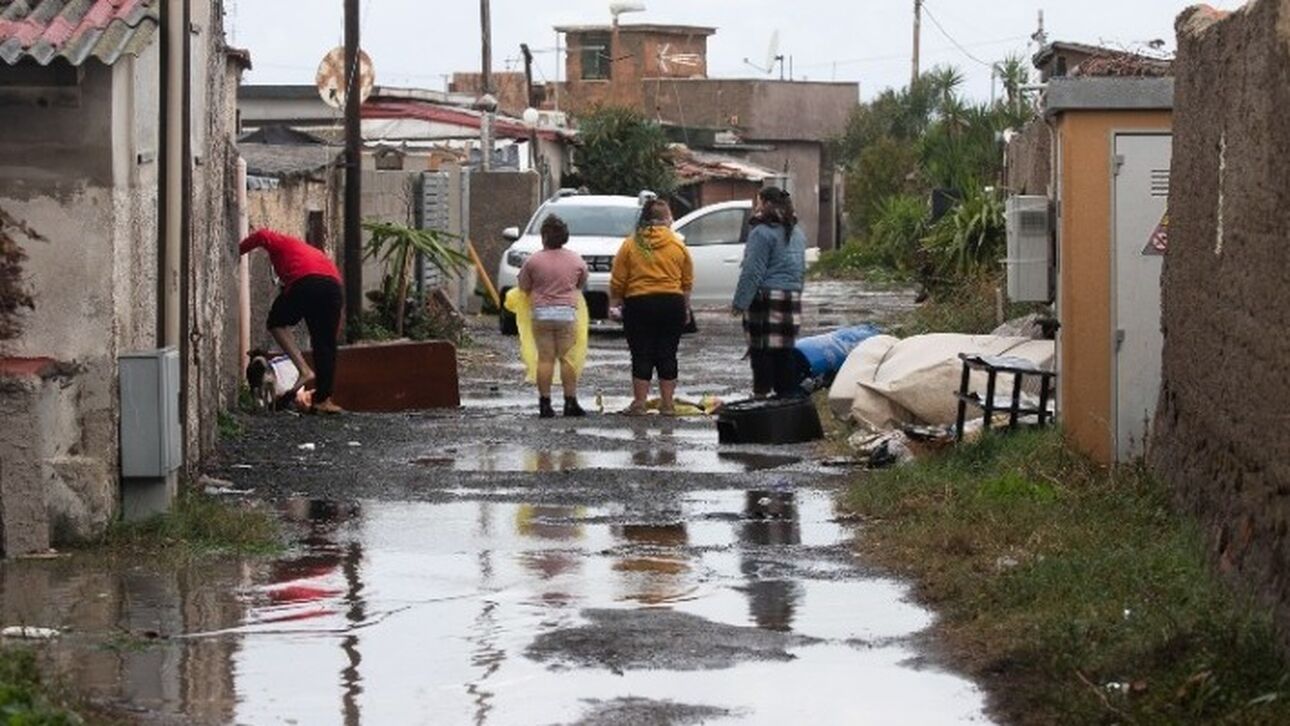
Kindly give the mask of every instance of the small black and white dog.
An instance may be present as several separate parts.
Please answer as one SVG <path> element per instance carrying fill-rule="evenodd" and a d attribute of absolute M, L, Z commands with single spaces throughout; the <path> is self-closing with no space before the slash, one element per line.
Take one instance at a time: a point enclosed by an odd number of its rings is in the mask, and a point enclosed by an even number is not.
<path fill-rule="evenodd" d="M 248 352 L 248 363 L 246 369 L 246 381 L 258 411 L 268 411 L 275 410 L 277 406 L 277 377 L 274 369 L 270 362 L 270 355 L 265 351 L 257 349 Z"/>

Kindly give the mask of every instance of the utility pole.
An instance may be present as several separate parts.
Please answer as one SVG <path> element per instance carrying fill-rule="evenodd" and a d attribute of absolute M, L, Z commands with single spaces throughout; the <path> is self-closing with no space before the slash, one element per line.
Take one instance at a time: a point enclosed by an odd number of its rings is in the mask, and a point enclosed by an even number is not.
<path fill-rule="evenodd" d="M 492 93 L 491 78 L 491 33 L 490 0 L 480 0 L 482 64 L 481 82 L 483 93 Z"/>
<path fill-rule="evenodd" d="M 485 172 L 491 171 L 493 144 L 492 134 L 493 118 L 496 106 L 495 101 L 491 103 L 492 95 L 491 60 L 491 31 L 490 0 L 480 0 L 481 38 L 482 60 L 481 78 L 482 94 L 479 105 L 482 112 L 481 123 L 481 169 Z"/>
<path fill-rule="evenodd" d="M 363 300 L 361 202 L 361 166 L 362 144 L 361 112 L 362 94 L 359 69 L 360 45 L 360 19 L 359 0 L 345 0 L 345 38 L 346 98 L 345 117 L 346 141 L 346 180 L 344 206 L 344 282 L 346 306 L 346 340 L 352 344 L 361 338 Z"/>
<path fill-rule="evenodd" d="M 520 47 L 525 66 L 526 94 L 526 107 L 535 107 L 538 105 L 534 103 L 533 80 L 532 68 L 533 60 L 533 55 L 527 43 L 522 43 Z"/>
<path fill-rule="evenodd" d="M 921 21 L 923 0 L 915 0 L 914 7 L 913 43 L 912 60 L 911 91 L 916 84 L 920 76 L 920 55 L 921 33 Z"/>

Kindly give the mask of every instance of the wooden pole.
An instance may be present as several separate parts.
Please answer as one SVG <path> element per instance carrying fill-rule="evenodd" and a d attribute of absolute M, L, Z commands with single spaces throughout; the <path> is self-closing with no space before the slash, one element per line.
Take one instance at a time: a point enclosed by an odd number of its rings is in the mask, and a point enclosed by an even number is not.
<path fill-rule="evenodd" d="M 485 268 L 480 258 L 474 245 L 470 240 L 466 240 L 467 250 L 477 272 L 484 283 L 487 292 L 499 311 L 502 310 L 502 301 L 498 292 L 489 274 Z"/>
<path fill-rule="evenodd" d="M 921 34 L 921 19 L 923 0 L 915 0 L 914 7 L 913 46 L 912 57 L 911 90 L 916 85 L 920 75 L 920 56 Z"/>
<path fill-rule="evenodd" d="M 346 140 L 346 177 L 344 207 L 344 282 L 346 305 L 346 340 L 352 344 L 362 338 L 362 289 L 361 165 L 362 145 L 361 108 L 362 101 L 359 68 L 360 32 L 359 0 L 345 0 L 345 65 L 346 99 L 345 118 Z"/>

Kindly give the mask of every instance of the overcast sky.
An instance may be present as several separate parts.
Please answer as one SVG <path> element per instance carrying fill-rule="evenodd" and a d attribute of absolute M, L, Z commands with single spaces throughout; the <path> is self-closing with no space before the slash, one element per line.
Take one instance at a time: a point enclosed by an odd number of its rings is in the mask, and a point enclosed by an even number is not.
<path fill-rule="evenodd" d="M 797 79 L 859 81 L 864 99 L 883 89 L 908 83 L 913 0 L 645 0 L 647 12 L 625 15 L 623 21 L 707 25 L 719 28 L 709 43 L 710 77 L 754 77 L 762 74 L 742 61 L 746 58 L 763 64 L 773 32 L 779 31 L 781 53 L 791 55 Z M 1043 9 L 1049 38 L 1135 48 L 1158 38 L 1174 48 L 1173 18 L 1191 2 L 1185 0 L 924 0 L 923 65 L 955 64 L 968 76 L 967 93 L 982 100 L 991 94 L 989 63 L 1013 53 L 1033 53 L 1038 10 Z M 444 88 L 444 74 L 480 68 L 479 3 L 474 0 L 361 0 L 364 47 L 372 57 L 379 85 Z M 230 41 L 251 51 L 255 69 L 247 77 L 249 83 L 311 83 L 322 55 L 343 41 L 343 0 L 227 0 Z M 519 44 L 527 41 L 537 54 L 537 80 L 556 78 L 555 24 L 608 23 L 608 0 L 491 0 L 495 70 L 520 69 Z M 1230 9 L 1242 6 L 1241 0 L 1209 0 L 1213 6 Z"/>

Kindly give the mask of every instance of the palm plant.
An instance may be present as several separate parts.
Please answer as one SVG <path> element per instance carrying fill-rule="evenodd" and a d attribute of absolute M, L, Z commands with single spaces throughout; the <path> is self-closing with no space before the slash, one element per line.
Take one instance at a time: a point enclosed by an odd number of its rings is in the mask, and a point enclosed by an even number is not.
<path fill-rule="evenodd" d="M 396 305 L 394 318 L 395 332 L 401 336 L 404 332 L 407 295 L 415 260 L 419 254 L 429 264 L 449 278 L 463 272 L 471 263 L 469 256 L 446 243 L 455 236 L 436 230 L 418 229 L 392 222 L 366 221 L 362 226 L 371 236 L 364 249 L 365 259 L 379 259 L 385 267 L 382 292 L 386 301 L 394 300 Z"/>
<path fill-rule="evenodd" d="M 923 248 L 931 260 L 937 276 L 941 278 L 966 277 L 989 269 L 1003 254 L 1006 241 L 1005 211 L 1002 199 L 992 190 L 976 188 L 970 190 L 956 209 L 933 225 L 923 241 Z"/>

